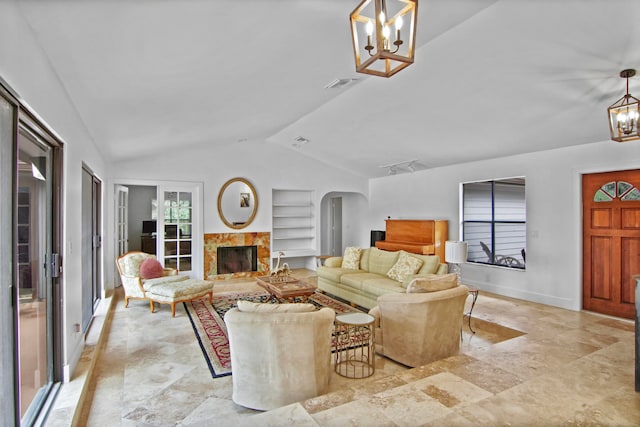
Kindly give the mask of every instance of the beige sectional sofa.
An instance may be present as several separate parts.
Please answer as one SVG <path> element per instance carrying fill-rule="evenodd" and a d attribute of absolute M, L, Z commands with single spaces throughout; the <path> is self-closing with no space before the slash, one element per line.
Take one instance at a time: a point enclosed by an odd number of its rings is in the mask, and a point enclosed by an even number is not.
<path fill-rule="evenodd" d="M 317 272 L 319 289 L 369 309 L 377 305 L 377 297 L 391 293 L 405 293 L 408 285 L 415 278 L 439 274 L 446 274 L 448 270 L 447 264 L 440 263 L 440 258 L 436 255 L 421 255 L 400 251 L 385 251 L 372 247 L 359 250 L 359 260 L 357 260 L 356 248 L 346 248 L 344 257 L 333 257 L 326 259 L 324 266 L 319 266 Z"/>

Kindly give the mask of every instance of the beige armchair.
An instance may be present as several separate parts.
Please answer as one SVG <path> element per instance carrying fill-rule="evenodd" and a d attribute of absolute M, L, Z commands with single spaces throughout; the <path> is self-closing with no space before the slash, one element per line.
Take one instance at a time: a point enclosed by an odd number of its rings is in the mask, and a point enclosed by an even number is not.
<path fill-rule="evenodd" d="M 333 323 L 335 316 L 334 310 L 325 307 L 318 310 L 311 304 L 258 304 L 245 301 L 238 301 L 238 308 L 233 308 L 226 313 L 224 318 L 228 333 L 232 370 L 233 393 L 232 398 L 236 404 L 256 410 L 269 410 L 327 393 L 331 374 L 331 340 Z"/>
<path fill-rule="evenodd" d="M 468 287 L 461 285 L 453 288 L 434 292 L 422 293 L 388 294 L 379 297 L 377 306 L 368 313 L 375 317 L 375 328 L 376 352 L 405 365 L 415 367 L 457 354 L 459 350 L 464 307 L 468 294 Z"/>

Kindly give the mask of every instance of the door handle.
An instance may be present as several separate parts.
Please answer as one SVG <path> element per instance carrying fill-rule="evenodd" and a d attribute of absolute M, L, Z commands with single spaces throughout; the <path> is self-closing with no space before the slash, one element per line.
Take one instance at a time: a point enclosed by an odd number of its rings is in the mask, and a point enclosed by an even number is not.
<path fill-rule="evenodd" d="M 52 253 L 50 256 L 51 278 L 56 278 L 60 276 L 61 268 L 60 259 L 60 255 L 57 253 Z"/>

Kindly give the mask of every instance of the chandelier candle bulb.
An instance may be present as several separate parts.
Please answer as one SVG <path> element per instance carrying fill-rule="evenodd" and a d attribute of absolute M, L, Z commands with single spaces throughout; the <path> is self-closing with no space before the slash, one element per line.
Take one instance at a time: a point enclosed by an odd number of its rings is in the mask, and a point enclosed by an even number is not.
<path fill-rule="evenodd" d="M 396 45 L 402 44 L 401 35 L 401 30 L 403 23 L 402 17 L 401 16 L 397 18 L 395 22 L 395 26 L 397 34 L 396 39 Z"/>

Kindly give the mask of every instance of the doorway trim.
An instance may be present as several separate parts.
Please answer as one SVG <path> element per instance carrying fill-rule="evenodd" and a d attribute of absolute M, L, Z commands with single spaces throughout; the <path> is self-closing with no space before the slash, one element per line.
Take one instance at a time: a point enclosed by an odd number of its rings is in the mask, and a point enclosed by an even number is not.
<path fill-rule="evenodd" d="M 108 185 L 110 190 L 108 191 L 109 197 L 108 203 L 111 207 L 107 209 L 108 217 L 108 229 L 105 235 L 112 237 L 105 240 L 105 254 L 109 254 L 109 258 L 105 261 L 115 266 L 116 255 L 115 232 L 115 207 L 116 203 L 115 196 L 115 190 L 116 186 L 127 186 L 131 185 L 142 186 L 152 186 L 156 187 L 156 191 L 160 191 L 162 188 L 178 186 L 182 187 L 189 186 L 193 188 L 193 209 L 194 217 L 193 226 L 194 228 L 193 233 L 195 237 L 192 242 L 197 249 L 193 255 L 193 274 L 194 278 L 202 278 L 204 274 L 204 245 L 203 241 L 204 229 L 204 217 L 203 192 L 204 186 L 203 182 L 188 181 L 153 180 L 139 179 L 113 178 Z M 106 278 L 106 283 L 111 284 L 112 290 L 117 280 L 115 273 L 115 269 L 108 268 L 108 273 L 114 276 Z"/>
<path fill-rule="evenodd" d="M 584 225 L 584 220 L 582 217 L 582 176 L 586 174 L 620 171 L 634 169 L 640 169 L 640 165 L 637 161 L 633 162 L 616 163 L 615 167 L 608 165 L 581 166 L 573 168 L 572 172 L 573 178 L 572 188 L 574 205 L 573 210 L 573 216 L 578 219 L 574 224 L 574 231 L 577 244 L 573 256 L 576 262 L 574 263 L 575 267 L 573 274 L 576 279 L 573 286 L 577 310 L 581 311 L 585 311 L 583 304 L 583 274 L 584 262 L 583 257 L 584 245 L 582 233 Z"/>

